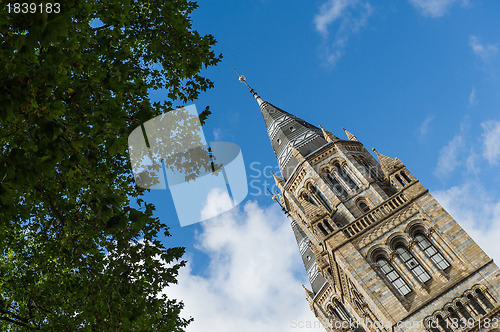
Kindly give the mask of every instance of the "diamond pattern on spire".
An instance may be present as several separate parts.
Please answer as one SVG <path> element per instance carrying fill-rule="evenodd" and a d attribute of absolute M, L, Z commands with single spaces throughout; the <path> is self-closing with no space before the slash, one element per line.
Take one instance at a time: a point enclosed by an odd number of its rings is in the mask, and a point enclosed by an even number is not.
<path fill-rule="evenodd" d="M 292 152 L 288 145 L 289 144 L 299 152 L 301 156 L 306 156 L 312 152 L 317 150 L 327 143 L 320 129 L 305 121 L 264 101 L 260 106 L 261 111 L 264 118 L 273 149 L 278 161 L 280 171 L 284 179 L 288 179 L 299 162 L 297 158 L 293 157 Z"/>

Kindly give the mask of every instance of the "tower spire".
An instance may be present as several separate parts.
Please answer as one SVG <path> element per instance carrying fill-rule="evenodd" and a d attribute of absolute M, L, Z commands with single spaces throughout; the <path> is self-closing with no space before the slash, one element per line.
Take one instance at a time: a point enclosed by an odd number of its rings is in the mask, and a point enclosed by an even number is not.
<path fill-rule="evenodd" d="M 302 158 L 317 150 L 327 144 L 322 131 L 315 126 L 281 109 L 262 99 L 246 81 L 246 77 L 239 74 L 235 68 L 233 68 L 239 77 L 239 81 L 246 85 L 258 103 L 265 122 L 270 140 L 279 165 L 280 171 L 285 181 L 286 181 L 300 161 L 295 157 Z M 299 152 L 294 154 L 292 148 Z"/>

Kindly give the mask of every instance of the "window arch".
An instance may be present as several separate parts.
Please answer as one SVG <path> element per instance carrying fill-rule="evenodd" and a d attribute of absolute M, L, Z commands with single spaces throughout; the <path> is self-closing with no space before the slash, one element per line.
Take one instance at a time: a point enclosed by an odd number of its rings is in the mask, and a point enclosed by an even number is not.
<path fill-rule="evenodd" d="M 406 182 L 404 180 L 403 181 L 399 175 L 395 175 L 396 180 L 403 186 L 406 186 Z"/>
<path fill-rule="evenodd" d="M 424 251 L 426 255 L 430 258 L 439 269 L 444 270 L 451 266 L 450 265 L 443 256 L 434 246 L 427 238 L 423 233 L 420 232 L 415 234 L 415 238 L 419 247 Z"/>
<path fill-rule="evenodd" d="M 327 169 L 329 168 L 324 168 L 322 172 L 323 177 L 325 181 L 336 195 L 341 196 L 347 196 L 347 192 L 343 185 L 341 184 L 335 175 L 335 172 L 332 170 Z"/>
<path fill-rule="evenodd" d="M 454 323 L 457 324 L 461 321 L 461 319 L 457 312 L 454 308 L 450 306 L 448 309 L 449 314 L 448 318 L 452 327 L 453 327 Z"/>
<path fill-rule="evenodd" d="M 365 174 L 370 177 L 374 179 L 380 179 L 381 177 L 375 164 L 369 161 L 363 156 L 356 156 L 355 158 L 358 162 L 365 170 Z"/>
<path fill-rule="evenodd" d="M 340 320 L 345 321 L 349 320 L 351 317 L 349 313 L 345 308 L 343 304 L 337 299 L 334 299 L 333 304 L 328 307 L 330 311 L 336 318 Z"/>
<path fill-rule="evenodd" d="M 327 236 L 325 235 L 328 235 L 328 233 L 321 223 L 320 224 L 319 222 L 318 227 L 323 234 L 323 235 Z"/>
<path fill-rule="evenodd" d="M 431 279 L 430 275 L 426 272 L 422 266 L 408 250 L 406 247 L 399 243 L 395 248 L 401 259 L 404 263 L 411 271 L 417 278 L 420 282 L 425 283 Z"/>
<path fill-rule="evenodd" d="M 445 332 L 452 332 L 452 331 L 448 325 L 449 325 L 443 318 L 441 315 L 437 315 L 436 318 L 439 325 Z"/>
<path fill-rule="evenodd" d="M 456 304 L 457 309 L 460 314 L 467 320 L 473 318 L 469 312 L 460 301 L 457 301 Z"/>
<path fill-rule="evenodd" d="M 478 302 L 473 296 L 474 295 L 470 294 L 466 296 L 469 300 L 469 302 L 477 313 L 482 315 L 486 314 L 486 312 L 481 306 Z"/>
<path fill-rule="evenodd" d="M 329 231 L 332 232 L 335 230 L 333 228 L 327 220 L 326 221 L 325 219 L 324 224 Z"/>
<path fill-rule="evenodd" d="M 359 188 L 357 184 L 354 181 L 350 171 L 346 163 L 341 168 L 340 164 L 336 163 L 334 166 L 337 173 L 345 182 L 350 189 L 352 190 L 356 190 Z"/>
<path fill-rule="evenodd" d="M 332 211 L 332 207 L 329 201 L 324 195 L 319 188 L 314 185 L 310 182 L 307 186 L 308 192 L 309 190 L 309 195 L 311 199 L 317 201 L 317 203 L 322 204 L 324 206 L 331 211 Z M 318 206 L 318 204 L 314 205 Z"/>
<path fill-rule="evenodd" d="M 411 181 L 412 183 L 412 181 L 408 176 L 404 170 L 402 171 L 400 172 L 402 173 L 400 173 L 402 177 L 406 182 L 408 185 Z"/>
<path fill-rule="evenodd" d="M 493 309 L 494 307 L 487 295 L 484 291 L 478 288 L 476 288 L 475 291 L 477 295 L 477 297 L 484 305 L 485 307 L 489 309 Z"/>
<path fill-rule="evenodd" d="M 383 257 L 379 257 L 376 261 L 382 272 L 385 276 L 397 290 L 400 294 L 404 296 L 410 293 L 412 291 L 407 284 L 389 262 Z"/>
<path fill-rule="evenodd" d="M 312 195 L 305 192 L 304 191 L 301 195 L 302 199 L 309 202 L 310 203 L 316 206 L 318 206 L 317 202 L 313 199 Z"/>
<path fill-rule="evenodd" d="M 364 213 L 368 213 L 366 212 L 370 211 L 370 208 L 364 199 L 361 199 L 357 201 L 357 205 L 360 210 Z"/>

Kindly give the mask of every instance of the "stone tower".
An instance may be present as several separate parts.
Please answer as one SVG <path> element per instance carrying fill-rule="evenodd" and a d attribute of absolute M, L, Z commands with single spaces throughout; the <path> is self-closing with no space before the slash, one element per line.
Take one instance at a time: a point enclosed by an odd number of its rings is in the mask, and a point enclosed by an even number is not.
<path fill-rule="evenodd" d="M 378 161 L 370 154 L 356 137 L 345 129 L 347 139 L 340 139 L 327 130 L 315 126 L 265 101 L 249 87 L 261 110 L 282 177 L 273 174 L 277 186 L 281 192 L 273 198 L 280 201 L 289 217 L 310 282 L 311 290 L 304 288 L 311 309 L 327 331 L 500 331 L 500 271 L 496 265 L 432 196 L 429 192 L 398 158 L 390 158 L 374 150 Z M 240 82 L 246 79 L 240 75 Z"/>

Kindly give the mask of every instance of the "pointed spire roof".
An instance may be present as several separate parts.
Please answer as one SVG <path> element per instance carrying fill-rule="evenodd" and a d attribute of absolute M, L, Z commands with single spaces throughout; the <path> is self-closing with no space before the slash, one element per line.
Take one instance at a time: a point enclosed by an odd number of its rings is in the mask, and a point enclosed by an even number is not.
<path fill-rule="evenodd" d="M 258 103 L 265 122 L 269 137 L 275 154 L 277 158 L 279 167 L 284 180 L 287 180 L 293 172 L 299 161 L 292 153 L 292 148 L 298 151 L 301 156 L 306 156 L 322 147 L 327 143 L 321 130 L 315 126 L 281 109 L 262 99 L 246 82 L 246 78 L 238 73 L 240 82 L 245 83 Z"/>
<path fill-rule="evenodd" d="M 305 159 L 303 155 L 289 143 L 288 144 L 288 145 L 291 150 L 292 154 L 299 162 L 300 163 L 304 161 L 305 161 Z"/>
<path fill-rule="evenodd" d="M 308 299 L 311 300 L 314 298 L 314 293 L 313 293 L 303 285 L 302 286 L 305 292 Z"/>
<path fill-rule="evenodd" d="M 274 172 L 270 171 L 271 175 L 272 174 L 276 184 L 281 191 L 283 187 L 283 186 L 285 183 L 285 181 L 281 178 L 277 176 Z"/>
<path fill-rule="evenodd" d="M 376 153 L 380 165 L 382 170 L 386 176 L 390 175 L 391 173 L 399 168 L 404 166 L 402 162 L 397 158 L 394 159 L 377 152 L 375 148 L 371 149 Z"/>
<path fill-rule="evenodd" d="M 354 141 L 359 141 L 356 136 L 351 133 L 344 128 L 343 129 L 345 132 L 349 140 Z"/>
<path fill-rule="evenodd" d="M 310 240 L 303 230 L 293 218 L 289 217 L 291 224 L 302 258 L 304 266 L 307 272 L 308 276 L 312 289 L 313 294 L 317 294 L 319 292 L 326 281 L 320 273 L 319 273 L 316 261 L 316 258 L 312 249 L 312 245 Z"/>
<path fill-rule="evenodd" d="M 318 126 L 321 128 L 323 135 L 323 136 L 327 142 L 331 142 L 339 140 L 339 138 L 334 135 L 330 132 L 326 130 L 320 125 Z"/>

